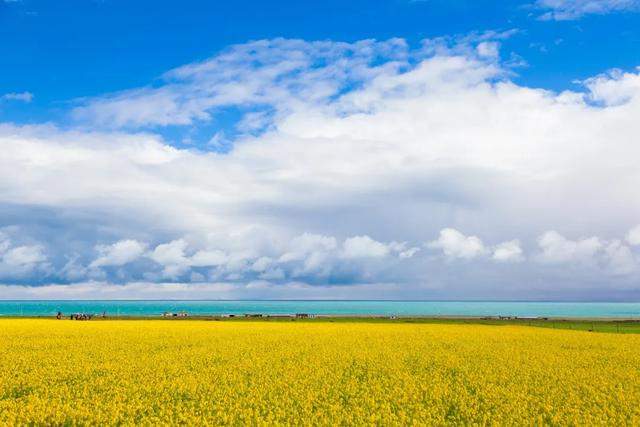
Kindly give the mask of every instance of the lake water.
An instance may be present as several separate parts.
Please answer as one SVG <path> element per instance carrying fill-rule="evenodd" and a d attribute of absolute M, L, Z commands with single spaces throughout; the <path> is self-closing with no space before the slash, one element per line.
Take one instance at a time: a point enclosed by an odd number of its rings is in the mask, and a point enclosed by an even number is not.
<path fill-rule="evenodd" d="M 77 312 L 97 314 L 105 312 L 110 316 L 158 316 L 165 312 L 185 311 L 192 315 L 214 315 L 255 313 L 268 314 L 283 314 L 306 313 L 324 315 L 375 315 L 426 316 L 499 316 L 587 317 L 640 318 L 640 303 L 570 302 L 539 302 L 441 301 L 174 301 L 115 301 L 0 301 L 0 316 L 53 316 L 58 311 L 68 314 Z"/>

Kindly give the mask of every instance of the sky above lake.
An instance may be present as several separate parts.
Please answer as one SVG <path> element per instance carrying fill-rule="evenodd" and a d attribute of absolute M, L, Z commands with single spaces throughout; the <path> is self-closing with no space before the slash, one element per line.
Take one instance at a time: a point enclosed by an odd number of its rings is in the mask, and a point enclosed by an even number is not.
<path fill-rule="evenodd" d="M 640 300 L 640 0 L 545 0 L 513 1 L 453 0 L 162 2 L 98 0 L 56 1 L 0 0 L 0 299 L 67 298 L 355 299 Z"/>

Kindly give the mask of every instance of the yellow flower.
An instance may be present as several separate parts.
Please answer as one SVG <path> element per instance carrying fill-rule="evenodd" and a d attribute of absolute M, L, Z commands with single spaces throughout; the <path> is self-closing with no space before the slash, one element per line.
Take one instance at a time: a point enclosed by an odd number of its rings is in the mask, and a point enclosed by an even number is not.
<path fill-rule="evenodd" d="M 204 425 L 321 425 L 546 424 L 638 424 L 640 420 L 640 336 L 507 326 L 437 324 L 292 322 L 120 321 L 80 322 L 26 319 L 0 319 L 0 425 L 152 425 L 175 424 Z"/>

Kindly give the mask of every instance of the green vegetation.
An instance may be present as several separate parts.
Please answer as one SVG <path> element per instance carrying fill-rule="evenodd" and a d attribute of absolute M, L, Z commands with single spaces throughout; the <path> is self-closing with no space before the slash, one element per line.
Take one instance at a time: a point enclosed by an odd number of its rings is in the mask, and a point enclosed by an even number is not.
<path fill-rule="evenodd" d="M 386 316 L 322 316 L 307 318 L 300 318 L 280 316 L 246 317 L 241 315 L 233 317 L 209 316 L 197 316 L 170 318 L 129 316 L 109 317 L 105 318 L 95 317 L 90 321 L 96 321 L 120 319 L 127 320 L 151 320 L 182 321 L 199 320 L 233 322 L 259 321 L 268 322 L 345 323 L 409 323 L 432 324 L 473 324 L 503 326 L 508 325 L 517 325 L 555 329 L 576 330 L 603 333 L 640 334 L 640 319 L 568 319 L 550 318 L 546 319 L 538 318 L 533 319 L 517 318 L 504 319 L 471 317 L 401 317 L 393 318 Z"/>

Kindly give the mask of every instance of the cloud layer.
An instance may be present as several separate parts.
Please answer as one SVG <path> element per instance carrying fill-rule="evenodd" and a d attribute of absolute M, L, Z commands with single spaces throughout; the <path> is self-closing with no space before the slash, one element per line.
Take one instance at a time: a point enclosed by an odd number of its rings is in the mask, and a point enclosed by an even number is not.
<path fill-rule="evenodd" d="M 307 295 L 318 297 L 349 295 L 343 288 L 354 287 L 360 296 L 423 298 L 438 297 L 625 297 L 640 291 L 632 285 L 638 277 L 640 199 L 637 194 L 640 121 L 640 74 L 615 70 L 586 80 L 581 91 L 556 92 L 517 85 L 511 79 L 510 56 L 501 54 L 500 43 L 510 32 L 423 41 L 417 48 L 399 40 L 346 43 L 275 39 L 234 46 L 207 60 L 168 71 L 159 84 L 79 101 L 72 113 L 76 127 L 0 125 L 0 223 L 5 227 L 0 245 L 0 282 L 23 286 L 6 290 L 6 295 L 57 292 L 159 292 L 165 289 L 185 294 L 260 296 Z M 180 149 L 158 134 L 159 129 L 178 127 L 207 132 L 212 144 Z M 215 125 L 232 113 L 234 120 L 224 123 L 225 137 Z M 225 150 L 215 145 L 225 138 Z"/>

